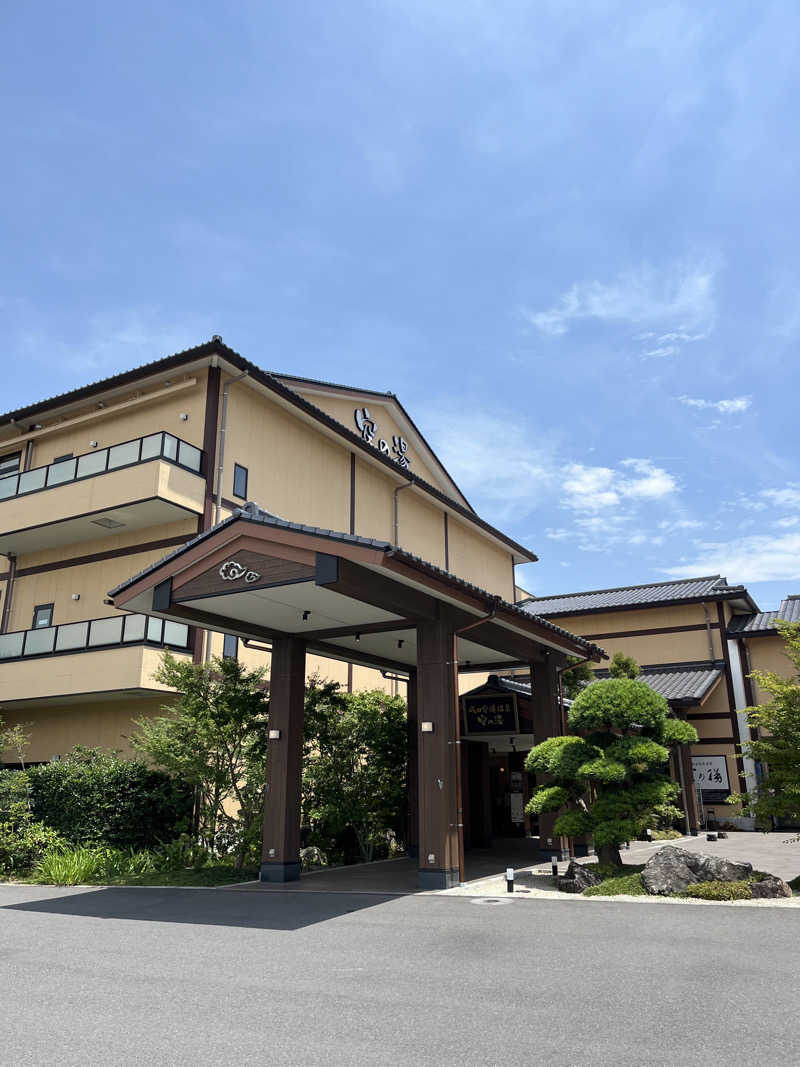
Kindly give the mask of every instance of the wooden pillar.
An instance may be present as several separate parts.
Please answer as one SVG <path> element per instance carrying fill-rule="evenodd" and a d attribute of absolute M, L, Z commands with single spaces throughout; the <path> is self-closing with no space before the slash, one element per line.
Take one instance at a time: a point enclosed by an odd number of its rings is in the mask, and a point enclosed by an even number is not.
<path fill-rule="evenodd" d="M 697 793 L 694 782 L 690 748 L 688 744 L 678 746 L 676 760 L 680 761 L 679 774 L 679 782 L 681 783 L 685 813 L 688 819 L 690 834 L 697 836 L 700 825 L 700 815 L 697 802 Z"/>
<path fill-rule="evenodd" d="M 557 667 L 561 666 L 560 657 L 555 653 L 549 653 L 542 662 L 531 663 L 533 724 L 534 728 L 534 740 L 537 744 L 552 736 L 559 736 L 563 734 L 562 714 L 560 705 Z M 553 829 L 557 813 L 544 813 L 539 816 L 539 852 L 543 855 L 554 855 L 563 861 L 569 857 L 566 838 L 556 836 Z M 547 776 L 537 775 L 537 784 L 544 784 L 549 780 Z"/>
<path fill-rule="evenodd" d="M 419 732 L 417 686 L 417 672 L 412 670 L 407 685 L 407 718 L 408 738 L 407 761 L 407 793 L 408 815 L 407 850 L 409 857 L 416 858 L 419 854 L 419 813 L 418 794 L 419 786 L 418 763 L 418 736 Z"/>
<path fill-rule="evenodd" d="M 300 873 L 300 812 L 305 676 L 305 643 L 297 638 L 282 638 L 272 643 L 270 682 L 269 731 L 279 731 L 279 736 L 269 740 L 268 746 L 262 853 L 260 881 L 281 882 L 299 879 Z"/>
<path fill-rule="evenodd" d="M 459 831 L 460 812 L 459 783 L 459 748 L 457 742 L 457 668 L 453 626 L 444 620 L 422 622 L 417 629 L 417 679 L 419 730 L 418 734 L 419 800 L 419 887 L 425 889 L 443 889 L 458 884 L 462 860 Z"/>

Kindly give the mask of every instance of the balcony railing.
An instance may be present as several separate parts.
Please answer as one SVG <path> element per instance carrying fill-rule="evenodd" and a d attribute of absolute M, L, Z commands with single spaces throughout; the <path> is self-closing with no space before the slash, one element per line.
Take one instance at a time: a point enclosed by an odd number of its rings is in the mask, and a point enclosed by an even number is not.
<path fill-rule="evenodd" d="M 0 500 L 6 499 L 47 489 L 157 459 L 162 459 L 199 474 L 203 471 L 203 451 L 167 432 L 159 432 L 59 461 L 0 479 Z"/>
<path fill-rule="evenodd" d="M 189 627 L 185 624 L 168 621 L 140 614 L 129 614 L 0 634 L 0 661 L 79 652 L 142 644 L 186 650 L 189 646 Z"/>

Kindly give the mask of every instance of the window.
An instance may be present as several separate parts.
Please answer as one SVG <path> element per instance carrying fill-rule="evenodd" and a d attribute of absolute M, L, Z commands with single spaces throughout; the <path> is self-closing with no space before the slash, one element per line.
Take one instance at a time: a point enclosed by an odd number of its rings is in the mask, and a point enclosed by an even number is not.
<path fill-rule="evenodd" d="M 50 604 L 35 606 L 33 616 L 32 629 L 38 629 L 52 626 L 54 604 Z"/>
<path fill-rule="evenodd" d="M 238 636 L 228 634 L 224 634 L 223 649 L 223 658 L 238 659 Z"/>
<path fill-rule="evenodd" d="M 248 469 L 238 464 L 234 464 L 233 487 L 233 495 L 243 499 L 247 500 Z"/>
<path fill-rule="evenodd" d="M 17 453 L 9 454 L 4 456 L 0 456 L 0 478 L 17 473 L 20 467 L 21 453 Z"/>

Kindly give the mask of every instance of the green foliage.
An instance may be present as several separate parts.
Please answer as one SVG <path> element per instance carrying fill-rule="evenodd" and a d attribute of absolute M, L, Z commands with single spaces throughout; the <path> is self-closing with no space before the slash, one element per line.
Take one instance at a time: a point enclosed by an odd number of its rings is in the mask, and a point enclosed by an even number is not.
<path fill-rule="evenodd" d="M 641 875 L 637 870 L 631 873 L 623 874 L 618 873 L 610 877 L 605 878 L 602 882 L 595 886 L 591 886 L 584 890 L 583 895 L 588 897 L 595 896 L 614 896 L 618 895 L 641 896 L 647 895 L 647 891 L 643 884 Z"/>
<path fill-rule="evenodd" d="M 249 671 L 234 658 L 215 658 L 208 664 L 192 664 L 165 653 L 155 679 L 180 693 L 175 703 L 164 709 L 165 715 L 136 722 L 138 730 L 131 743 L 170 775 L 190 784 L 195 790 L 196 833 L 205 848 L 218 854 L 235 853 L 238 868 L 257 853 L 260 840 L 264 794 L 268 723 L 268 687 L 263 670 Z M 231 800 L 237 808 L 236 815 L 229 814 Z"/>
<path fill-rule="evenodd" d="M 768 704 L 744 709 L 748 724 L 759 731 L 759 739 L 742 745 L 743 754 L 767 767 L 767 773 L 755 791 L 731 796 L 729 802 L 742 802 L 742 813 L 755 816 L 759 828 L 769 829 L 774 818 L 800 819 L 800 624 L 778 623 L 778 630 L 785 643 L 785 654 L 796 670 L 794 676 L 785 679 L 771 672 L 754 671 L 752 675 L 762 689 L 770 693 L 772 699 Z"/>
<path fill-rule="evenodd" d="M 566 699 L 572 700 L 594 679 L 594 674 L 587 664 L 576 657 L 569 657 L 568 662 L 570 666 L 562 672 L 561 677 L 563 694 Z"/>
<path fill-rule="evenodd" d="M 117 754 L 77 747 L 60 761 L 30 767 L 26 772 L 29 805 L 33 817 L 53 828 L 62 837 L 76 844 L 104 844 L 114 847 L 148 847 L 173 837 L 187 826 L 191 810 L 191 791 L 183 784 L 138 760 L 123 759 Z M 0 805 L 3 793 L 20 772 L 0 772 Z"/>
<path fill-rule="evenodd" d="M 545 812 L 556 811 L 568 802 L 570 795 L 568 790 L 560 786 L 544 786 L 539 788 L 528 804 L 529 814 L 538 815 Z"/>
<path fill-rule="evenodd" d="M 60 843 L 59 835 L 53 829 L 34 819 L 29 804 L 29 778 L 26 772 L 5 772 L 0 778 L 0 873 L 7 875 L 18 875 L 26 873 L 48 849 Z"/>
<path fill-rule="evenodd" d="M 533 748 L 526 759 L 527 770 L 550 779 L 537 787 L 526 809 L 531 815 L 561 809 L 554 826 L 555 833 L 571 837 L 590 832 L 597 848 L 619 863 L 619 844 L 637 838 L 656 821 L 656 811 L 671 815 L 678 810 L 671 806 L 680 789 L 665 773 L 669 758 L 669 745 L 676 736 L 688 743 L 698 737 L 691 726 L 673 731 L 666 701 L 644 683 L 627 676 L 637 666 L 623 656 L 616 661 L 619 676 L 594 683 L 583 690 L 576 698 L 569 713 L 570 736 L 548 739 Z"/>
<path fill-rule="evenodd" d="M 627 730 L 635 727 L 641 727 L 643 733 L 660 740 L 669 710 L 665 700 L 643 682 L 624 678 L 612 678 L 592 684 L 577 697 L 569 712 L 569 723 L 572 730 L 578 732 L 617 729 Z"/>
<path fill-rule="evenodd" d="M 742 899 L 751 899 L 750 881 L 707 881 L 688 885 L 684 895 L 691 898 L 718 901 L 726 901 Z"/>
<path fill-rule="evenodd" d="M 191 870 L 198 871 L 211 864 L 211 854 L 195 844 L 185 835 L 157 849 L 119 849 L 102 846 L 96 847 L 83 845 L 71 846 L 65 843 L 55 844 L 45 851 L 35 866 L 33 880 L 45 884 L 71 885 L 92 883 L 113 884 L 163 873 L 185 872 Z"/>
<path fill-rule="evenodd" d="M 29 743 L 29 735 L 28 730 L 32 723 L 18 724 L 12 727 L 5 725 L 4 721 L 0 715 L 0 758 L 6 753 L 10 752 L 15 755 L 21 770 L 25 770 L 24 752 Z"/>
<path fill-rule="evenodd" d="M 639 665 L 635 659 L 626 655 L 622 651 L 617 651 L 613 657 L 609 669 L 609 673 L 612 678 L 621 678 L 636 679 L 640 673 Z"/>
<path fill-rule="evenodd" d="M 663 841 L 679 839 L 683 836 L 680 831 L 673 829 L 665 829 L 661 830 L 652 830 L 652 841 Z"/>
<path fill-rule="evenodd" d="M 348 859 L 347 835 L 354 839 L 359 857 L 365 862 L 374 858 L 376 849 L 390 849 L 392 840 L 405 837 L 407 733 L 406 709 L 403 699 L 387 697 L 382 691 L 342 693 L 337 684 L 314 679 L 307 687 L 305 703 L 305 732 L 302 787 L 304 822 L 310 830 L 309 844 L 317 845 L 329 856 L 344 852 L 342 858 Z"/>
<path fill-rule="evenodd" d="M 664 745 L 669 746 L 694 743 L 697 739 L 696 729 L 684 720 L 673 718 L 668 718 L 664 725 L 661 740 Z"/>
<path fill-rule="evenodd" d="M 654 808 L 652 814 L 651 827 L 654 839 L 668 839 L 656 837 L 657 833 L 662 832 L 667 833 L 672 837 L 678 837 L 682 836 L 681 832 L 671 829 L 677 821 L 683 821 L 685 817 L 683 810 L 670 801 L 666 801 Z"/>

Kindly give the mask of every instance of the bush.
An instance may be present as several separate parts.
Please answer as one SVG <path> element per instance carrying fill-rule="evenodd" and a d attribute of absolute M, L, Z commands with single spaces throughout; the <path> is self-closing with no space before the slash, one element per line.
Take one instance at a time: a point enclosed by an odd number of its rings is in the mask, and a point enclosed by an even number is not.
<path fill-rule="evenodd" d="M 47 884 L 71 885 L 98 882 L 112 882 L 133 877 L 164 872 L 184 871 L 190 868 L 200 870 L 211 862 L 211 854 L 184 836 L 156 850 L 117 849 L 108 847 L 75 846 L 71 847 L 62 842 L 48 849 L 35 866 L 34 881 Z"/>
<path fill-rule="evenodd" d="M 583 891 L 583 896 L 644 895 L 646 891 L 641 881 L 640 873 L 643 869 L 644 864 L 626 864 L 621 866 L 606 863 L 588 864 L 588 869 L 601 878 L 602 882 L 598 885 L 590 887 Z"/>
<path fill-rule="evenodd" d="M 29 782 L 28 775 L 23 772 L 12 772 L 5 775 L 0 783 L 0 874 L 25 874 L 48 849 L 61 843 L 59 836 L 54 830 L 33 818 L 28 804 Z"/>
<path fill-rule="evenodd" d="M 31 767 L 26 773 L 30 808 L 33 818 L 50 826 L 63 838 L 77 845 L 105 845 L 117 848 L 148 848 L 173 839 L 188 828 L 192 809 L 192 794 L 189 787 L 164 773 L 151 768 L 141 760 L 124 759 L 97 749 L 76 748 L 61 761 Z M 4 795 L 14 788 L 13 781 L 21 772 L 0 772 L 0 806 Z"/>
<path fill-rule="evenodd" d="M 666 829 L 662 830 L 652 830 L 652 840 L 656 841 L 673 840 L 681 838 L 683 836 L 680 831 L 673 829 Z"/>
<path fill-rule="evenodd" d="M 751 899 L 750 881 L 707 881 L 709 882 L 693 883 L 687 886 L 685 895 L 692 898 L 716 901 L 725 901 L 741 899 Z"/>

